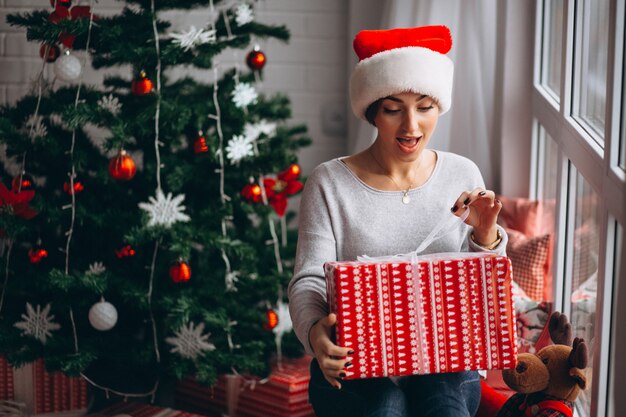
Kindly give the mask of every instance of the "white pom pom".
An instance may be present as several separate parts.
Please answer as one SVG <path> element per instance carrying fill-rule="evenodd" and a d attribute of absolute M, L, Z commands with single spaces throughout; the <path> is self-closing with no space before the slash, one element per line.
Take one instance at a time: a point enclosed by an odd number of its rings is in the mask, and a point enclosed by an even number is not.
<path fill-rule="evenodd" d="M 57 59 L 54 64 L 54 69 L 56 76 L 60 79 L 64 81 L 73 81 L 77 79 L 80 75 L 82 71 L 82 67 L 79 59 L 69 53 L 67 50 L 66 53 Z"/>
<path fill-rule="evenodd" d="M 111 303 L 107 302 L 102 298 L 101 301 L 95 304 L 90 308 L 89 315 L 89 323 L 96 329 L 102 331 L 107 331 L 114 327 L 118 318 L 118 314 L 116 308 Z"/>

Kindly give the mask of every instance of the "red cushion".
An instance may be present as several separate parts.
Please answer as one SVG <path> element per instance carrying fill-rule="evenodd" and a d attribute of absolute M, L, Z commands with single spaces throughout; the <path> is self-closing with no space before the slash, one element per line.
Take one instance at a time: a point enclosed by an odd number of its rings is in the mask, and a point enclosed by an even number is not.
<path fill-rule="evenodd" d="M 481 380 L 481 398 L 478 410 L 475 417 L 495 417 L 507 399 L 507 397 L 494 389 L 485 382 Z"/>
<path fill-rule="evenodd" d="M 509 239 L 507 247 L 507 255 L 511 260 L 513 271 L 513 278 L 530 298 L 541 301 L 544 297 L 544 289 L 545 279 L 549 272 L 551 235 L 547 234 L 538 237 L 528 238 L 521 232 L 511 229 L 506 229 Z"/>
<path fill-rule="evenodd" d="M 503 227 L 517 230 L 530 237 L 540 234 L 540 202 L 535 200 L 531 200 L 523 198 L 513 198 L 501 196 L 496 196 L 502 203 L 502 208 L 499 214 L 498 221 Z"/>

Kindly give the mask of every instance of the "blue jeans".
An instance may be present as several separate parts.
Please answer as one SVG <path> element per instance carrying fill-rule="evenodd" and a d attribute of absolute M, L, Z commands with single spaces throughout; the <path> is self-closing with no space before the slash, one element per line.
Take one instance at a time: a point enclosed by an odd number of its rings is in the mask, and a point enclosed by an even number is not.
<path fill-rule="evenodd" d="M 480 384 L 478 372 L 464 372 L 402 377 L 397 385 L 388 378 L 363 379 L 342 381 L 342 390 L 334 389 L 325 379 L 316 361 L 311 362 L 311 378 L 309 386 L 309 398 L 317 417 L 427 417 L 472 417 L 477 411 L 480 399 Z"/>

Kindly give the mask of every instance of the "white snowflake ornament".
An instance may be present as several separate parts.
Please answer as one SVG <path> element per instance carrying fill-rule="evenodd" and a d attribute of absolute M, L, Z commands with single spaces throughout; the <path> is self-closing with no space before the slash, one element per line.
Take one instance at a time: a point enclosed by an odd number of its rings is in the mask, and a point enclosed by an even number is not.
<path fill-rule="evenodd" d="M 121 104 L 119 101 L 119 99 L 112 94 L 107 95 L 109 96 L 103 96 L 99 99 L 97 103 L 100 109 L 110 112 L 111 114 L 115 116 L 119 114 L 121 110 Z"/>
<path fill-rule="evenodd" d="M 205 325 L 201 323 L 195 326 L 193 322 L 189 322 L 187 325 L 183 325 L 175 333 L 175 337 L 170 337 L 166 338 L 166 342 L 174 346 L 169 352 L 176 353 L 185 358 L 194 360 L 205 351 L 211 351 L 215 350 L 215 345 L 207 341 L 211 333 L 202 335 Z"/>
<path fill-rule="evenodd" d="M 24 125 L 23 131 L 27 133 L 27 134 L 31 140 L 47 135 L 47 129 L 43 122 L 43 116 L 37 115 L 39 116 L 31 115 L 25 120 Z"/>
<path fill-rule="evenodd" d="M 190 217 L 184 213 L 185 207 L 181 204 L 185 197 L 184 194 L 180 194 L 175 197 L 172 197 L 172 193 L 168 193 L 166 197 L 161 188 L 157 189 L 156 197 L 149 197 L 149 203 L 144 202 L 139 204 L 140 208 L 148 212 L 150 216 L 148 226 L 156 226 L 161 225 L 167 228 L 169 228 L 175 223 L 179 221 L 186 222 L 190 220 Z"/>
<path fill-rule="evenodd" d="M 232 94 L 234 103 L 236 107 L 241 108 L 247 107 L 248 105 L 257 103 L 258 95 L 254 87 L 249 83 L 238 83 L 235 88 Z"/>
<path fill-rule="evenodd" d="M 276 313 L 278 317 L 278 323 L 272 330 L 277 338 L 282 338 L 283 335 L 292 331 L 293 327 L 288 304 L 281 301 L 278 301 L 276 308 Z"/>
<path fill-rule="evenodd" d="M 229 142 L 226 148 L 226 155 L 229 160 L 231 164 L 235 164 L 239 162 L 244 158 L 249 157 L 253 155 L 253 147 L 251 143 L 248 138 L 242 135 L 235 135 Z"/>
<path fill-rule="evenodd" d="M 253 21 L 254 17 L 252 9 L 250 5 L 245 3 L 243 3 L 236 7 L 235 14 L 235 20 L 238 26 L 242 26 Z"/>
<path fill-rule="evenodd" d="M 89 269 L 84 273 L 87 275 L 100 275 L 106 271 L 106 267 L 104 266 L 103 262 L 95 262 L 89 265 Z"/>
<path fill-rule="evenodd" d="M 214 43 L 216 40 L 216 30 L 195 29 L 195 26 L 191 26 L 188 32 L 176 33 L 170 34 L 170 38 L 174 38 L 173 42 L 179 44 L 181 48 L 187 51 L 197 45 L 209 43 Z"/>
<path fill-rule="evenodd" d="M 264 134 L 268 136 L 272 136 L 276 130 L 276 123 L 267 122 L 266 120 L 262 120 L 254 124 L 246 123 L 244 127 L 244 135 L 250 142 L 257 141 L 258 137 Z"/>
<path fill-rule="evenodd" d="M 52 336 L 51 331 L 60 329 L 62 327 L 58 324 L 53 322 L 54 315 L 49 315 L 51 305 L 49 302 L 42 310 L 39 304 L 35 310 L 30 303 L 26 303 L 26 308 L 27 314 L 22 314 L 21 316 L 24 320 L 14 324 L 15 327 L 22 330 L 22 335 L 31 335 L 40 341 L 45 345 L 47 338 Z"/>

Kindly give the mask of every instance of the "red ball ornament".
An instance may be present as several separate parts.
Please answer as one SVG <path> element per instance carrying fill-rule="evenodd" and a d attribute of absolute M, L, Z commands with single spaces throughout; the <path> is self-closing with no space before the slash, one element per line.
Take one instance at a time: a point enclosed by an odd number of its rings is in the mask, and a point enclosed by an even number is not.
<path fill-rule="evenodd" d="M 266 330 L 271 330 L 275 328 L 278 324 L 279 323 L 279 319 L 278 315 L 275 310 L 269 308 L 266 312 L 266 316 L 267 320 L 264 326 Z"/>
<path fill-rule="evenodd" d="M 200 132 L 198 137 L 194 143 L 194 153 L 196 154 L 205 153 L 209 151 L 209 148 L 206 142 L 205 138 L 202 134 L 202 132 Z"/>
<path fill-rule="evenodd" d="M 108 170 L 111 177 L 117 180 L 127 181 L 133 178 L 136 172 L 136 165 L 134 161 L 130 155 L 124 150 L 120 150 L 117 156 L 111 159 L 109 163 Z"/>
<path fill-rule="evenodd" d="M 169 270 L 169 274 L 173 282 L 177 283 L 189 281 L 191 276 L 191 269 L 188 264 L 182 261 L 178 261 L 171 266 Z"/>
<path fill-rule="evenodd" d="M 84 186 L 81 182 L 77 181 L 74 181 L 74 187 L 73 185 L 75 195 L 78 194 L 84 190 Z M 71 190 L 71 186 L 70 182 L 65 182 L 63 188 L 66 193 L 70 195 L 72 194 Z"/>
<path fill-rule="evenodd" d="M 60 55 L 60 48 L 56 45 L 44 44 L 41 45 L 39 53 L 41 58 L 45 59 L 49 63 L 55 62 Z"/>
<path fill-rule="evenodd" d="M 133 80 L 131 87 L 131 91 L 134 95 L 139 96 L 143 96 L 149 94 L 153 89 L 153 84 L 151 80 L 147 78 L 146 72 L 140 71 L 139 79 Z"/>
<path fill-rule="evenodd" d="M 49 255 L 46 249 L 40 248 L 33 248 L 29 249 L 28 253 L 29 259 L 31 264 L 36 264 L 40 262 Z"/>
<path fill-rule="evenodd" d="M 122 259 L 127 257 L 131 257 L 135 255 L 135 250 L 129 245 L 127 245 L 119 249 L 114 250 L 115 254 L 118 259 Z"/>
<path fill-rule="evenodd" d="M 61 6 L 67 8 L 71 7 L 71 0 L 50 0 L 50 2 L 51 6 L 57 8 L 55 7 Z"/>
<path fill-rule="evenodd" d="M 26 191 L 34 188 L 34 184 L 32 179 L 28 174 L 23 173 L 18 175 L 13 179 L 12 184 L 12 191 L 17 192 Z"/>
<path fill-rule="evenodd" d="M 251 70 L 260 71 L 265 66 L 266 62 L 266 56 L 256 45 L 253 50 L 249 52 L 246 58 L 246 63 Z"/>

